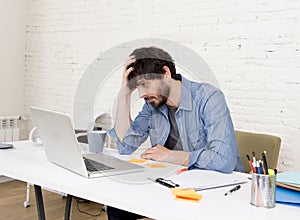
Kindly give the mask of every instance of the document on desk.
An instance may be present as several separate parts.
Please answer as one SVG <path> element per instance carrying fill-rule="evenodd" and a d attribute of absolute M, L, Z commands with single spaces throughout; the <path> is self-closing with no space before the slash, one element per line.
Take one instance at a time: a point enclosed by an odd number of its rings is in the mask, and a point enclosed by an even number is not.
<path fill-rule="evenodd" d="M 291 171 L 287 172 L 279 173 L 277 176 L 277 182 L 279 182 L 287 184 L 292 184 L 299 185 L 300 187 L 300 172 L 298 171 Z"/>
<path fill-rule="evenodd" d="M 205 190 L 223 187 L 229 186 L 246 183 L 248 182 L 246 178 L 247 177 L 242 177 L 237 175 L 227 174 L 221 173 L 216 171 L 206 170 L 188 170 L 190 171 L 181 172 L 183 173 L 173 175 L 170 179 L 175 183 L 179 184 L 181 188 L 193 188 L 197 191 Z"/>

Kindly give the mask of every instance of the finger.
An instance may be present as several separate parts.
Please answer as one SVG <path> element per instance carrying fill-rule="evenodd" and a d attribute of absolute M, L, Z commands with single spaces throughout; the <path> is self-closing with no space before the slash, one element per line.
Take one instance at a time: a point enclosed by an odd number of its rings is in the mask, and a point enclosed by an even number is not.
<path fill-rule="evenodd" d="M 145 155 L 149 154 L 149 150 L 151 149 L 148 149 L 144 151 L 141 155 Z"/>
<path fill-rule="evenodd" d="M 128 67 L 128 66 L 135 62 L 137 60 L 133 57 L 130 58 L 130 59 L 125 62 L 124 67 L 125 71 Z"/>
<path fill-rule="evenodd" d="M 141 157 L 149 157 L 147 156 L 152 155 L 153 151 L 153 150 L 154 149 L 150 148 L 146 150 L 141 154 Z"/>
<path fill-rule="evenodd" d="M 124 66 L 124 70 L 123 75 L 124 80 L 127 81 L 127 78 L 129 75 L 134 69 L 134 67 L 132 66 L 128 68 L 129 65 L 131 65 L 130 62 L 129 64 Z"/>
<path fill-rule="evenodd" d="M 152 159 L 150 155 L 148 154 L 142 154 L 140 157 L 143 159 L 148 159 L 146 160 L 151 159 Z"/>
<path fill-rule="evenodd" d="M 128 68 L 124 73 L 124 78 L 128 78 L 126 77 L 135 69 L 132 67 Z"/>
<path fill-rule="evenodd" d="M 152 159 L 153 154 L 152 153 L 144 152 L 143 155 L 142 153 L 140 157 L 143 159 Z"/>

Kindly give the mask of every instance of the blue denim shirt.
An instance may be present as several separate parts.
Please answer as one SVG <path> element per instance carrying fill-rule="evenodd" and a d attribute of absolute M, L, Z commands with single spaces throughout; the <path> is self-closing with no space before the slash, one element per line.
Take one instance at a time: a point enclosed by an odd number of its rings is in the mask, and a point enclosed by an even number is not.
<path fill-rule="evenodd" d="M 176 112 L 175 116 L 182 144 L 183 150 L 190 152 L 188 169 L 201 169 L 214 170 L 226 173 L 234 171 L 243 171 L 243 165 L 238 150 L 234 134 L 234 130 L 229 110 L 226 103 L 223 93 L 218 89 L 206 83 L 199 83 L 190 81 L 182 77 L 182 90 L 180 103 Z M 149 103 L 145 102 L 144 106 L 132 123 L 124 137 L 122 143 L 119 141 L 114 128 L 109 131 L 110 136 L 115 140 L 120 154 L 132 154 L 150 135 L 150 139 L 152 147 L 158 144 L 164 146 L 170 131 L 170 125 L 168 117 L 168 108 L 165 104 L 158 109 L 153 108 Z"/>

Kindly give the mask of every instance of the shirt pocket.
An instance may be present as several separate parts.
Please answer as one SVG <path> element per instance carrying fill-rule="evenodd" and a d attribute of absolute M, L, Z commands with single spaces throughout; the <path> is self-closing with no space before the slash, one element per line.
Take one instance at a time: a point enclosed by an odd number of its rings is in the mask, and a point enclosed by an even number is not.
<path fill-rule="evenodd" d="M 164 124 L 166 120 L 162 114 L 152 114 L 150 119 L 149 124 L 150 128 L 155 129 L 153 128 L 158 128 L 163 125 L 164 125 Z"/>
<path fill-rule="evenodd" d="M 159 134 L 158 129 L 153 129 L 153 128 L 151 129 L 150 127 L 149 131 L 150 141 L 152 146 L 154 146 L 158 144 L 159 138 Z"/>
<path fill-rule="evenodd" d="M 151 118 L 149 124 L 150 122 L 149 134 L 152 147 L 158 144 L 159 144 L 163 145 L 165 140 L 167 139 L 167 136 L 169 132 L 169 125 L 163 115 L 159 114 L 153 114 Z"/>

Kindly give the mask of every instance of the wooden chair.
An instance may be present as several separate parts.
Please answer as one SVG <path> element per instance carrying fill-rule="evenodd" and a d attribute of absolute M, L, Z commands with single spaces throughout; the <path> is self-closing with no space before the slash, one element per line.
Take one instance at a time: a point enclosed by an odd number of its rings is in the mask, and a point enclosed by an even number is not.
<path fill-rule="evenodd" d="M 251 170 L 248 160 L 246 156 L 248 154 L 252 159 L 252 153 L 254 150 L 256 157 L 257 161 L 258 160 L 262 158 L 262 152 L 267 151 L 266 156 L 268 164 L 268 168 L 276 169 L 277 165 L 279 154 L 281 143 L 281 138 L 276 136 L 265 134 L 252 133 L 243 131 L 237 131 L 236 129 L 235 134 L 236 140 L 238 147 L 239 152 L 241 156 L 244 167 L 244 172 L 248 174 Z"/>

